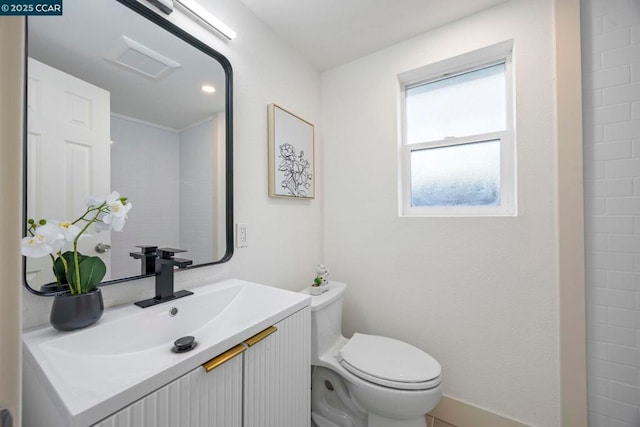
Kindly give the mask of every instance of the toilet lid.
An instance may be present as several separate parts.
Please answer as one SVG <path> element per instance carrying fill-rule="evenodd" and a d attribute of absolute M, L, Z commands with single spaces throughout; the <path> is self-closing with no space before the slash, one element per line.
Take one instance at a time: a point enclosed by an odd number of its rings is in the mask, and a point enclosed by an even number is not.
<path fill-rule="evenodd" d="M 339 352 L 338 359 L 343 366 L 354 375 L 378 384 L 399 389 L 426 389 L 434 387 L 440 383 L 441 366 L 433 357 L 421 350 L 407 343 L 386 337 L 356 333 Z"/>

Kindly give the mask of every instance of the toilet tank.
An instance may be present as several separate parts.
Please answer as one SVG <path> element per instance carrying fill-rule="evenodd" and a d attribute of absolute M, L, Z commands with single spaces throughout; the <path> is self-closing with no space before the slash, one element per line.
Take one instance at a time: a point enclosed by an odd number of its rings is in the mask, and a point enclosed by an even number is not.
<path fill-rule="evenodd" d="M 342 336 L 341 332 L 342 322 L 343 298 L 346 288 L 344 283 L 329 281 L 329 291 L 317 296 L 312 296 L 311 307 L 311 361 L 313 365 L 318 360 L 319 356 L 328 351 Z M 310 294 L 310 288 L 305 288 L 302 293 Z"/>

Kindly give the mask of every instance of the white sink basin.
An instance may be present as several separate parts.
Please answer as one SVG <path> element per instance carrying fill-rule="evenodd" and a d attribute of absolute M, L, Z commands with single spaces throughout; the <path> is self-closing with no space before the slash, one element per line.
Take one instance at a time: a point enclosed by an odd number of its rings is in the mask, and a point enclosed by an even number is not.
<path fill-rule="evenodd" d="M 61 352 L 65 357 L 82 356 L 80 357 L 118 355 L 143 351 L 162 351 L 158 346 L 170 351 L 173 342 L 178 338 L 189 335 L 197 336 L 200 329 L 217 320 L 227 309 L 231 315 L 234 308 L 241 309 L 243 304 L 248 304 L 257 292 L 246 291 L 248 284 L 240 282 L 233 282 L 214 287 L 207 292 L 195 292 L 196 297 L 188 297 L 145 309 L 131 310 L 135 312 L 125 316 L 118 316 L 99 323 L 95 326 L 72 334 L 65 333 L 42 344 L 42 349 L 46 352 Z M 175 316 L 169 312 L 173 307 L 178 310 Z"/>
<path fill-rule="evenodd" d="M 23 334 L 25 360 L 29 365 L 24 370 L 33 372 L 38 384 L 43 386 L 72 425 L 85 426 L 96 422 L 129 403 L 140 398 L 193 369 L 253 335 L 309 305 L 311 298 L 302 294 L 243 281 L 231 279 L 192 289 L 193 295 L 145 309 L 132 305 L 106 310 L 102 319 L 94 326 L 74 332 L 59 332 L 50 327 L 39 328 Z M 174 340 L 187 335 L 194 336 L 198 344 L 192 351 L 178 354 L 172 351 Z M 175 315 L 170 314 L 173 308 L 178 309 Z"/>

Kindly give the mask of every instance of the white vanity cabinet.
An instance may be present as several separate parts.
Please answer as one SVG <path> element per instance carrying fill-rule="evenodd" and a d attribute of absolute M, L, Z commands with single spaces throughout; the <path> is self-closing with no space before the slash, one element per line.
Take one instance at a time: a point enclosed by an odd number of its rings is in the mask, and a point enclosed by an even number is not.
<path fill-rule="evenodd" d="M 242 357 L 236 357 L 208 373 L 201 366 L 194 370 L 94 425 L 96 427 L 242 427 Z"/>
<path fill-rule="evenodd" d="M 96 424 L 95 427 L 309 427 L 310 420 L 310 309 L 306 307 L 254 336 L 235 347 Z"/>
<path fill-rule="evenodd" d="M 44 326 L 23 333 L 23 427 L 219 427 L 308 427 L 310 423 L 310 297 L 304 294 L 235 279 L 227 279 L 191 289 L 194 295 L 142 310 L 133 304 L 107 309 L 99 323 L 87 328 L 66 333 Z M 176 338 L 192 335 L 199 344 L 190 351 L 176 355 L 171 349 Z"/>
<path fill-rule="evenodd" d="M 310 308 L 308 307 L 274 325 L 278 330 L 267 338 L 251 346 L 244 354 L 243 392 L 244 396 L 244 427 L 309 427 L 310 420 Z"/>

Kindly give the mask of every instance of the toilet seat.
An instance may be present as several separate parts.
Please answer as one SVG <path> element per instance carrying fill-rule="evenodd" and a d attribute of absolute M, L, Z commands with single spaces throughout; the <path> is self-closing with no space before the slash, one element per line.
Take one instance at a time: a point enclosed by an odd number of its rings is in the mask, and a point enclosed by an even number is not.
<path fill-rule="evenodd" d="M 382 386 L 404 390 L 424 390 L 434 388 L 440 384 L 441 366 L 433 357 L 419 349 L 407 343 L 386 337 L 356 333 L 342 348 L 337 355 L 338 362 L 349 372 L 363 379 Z"/>

